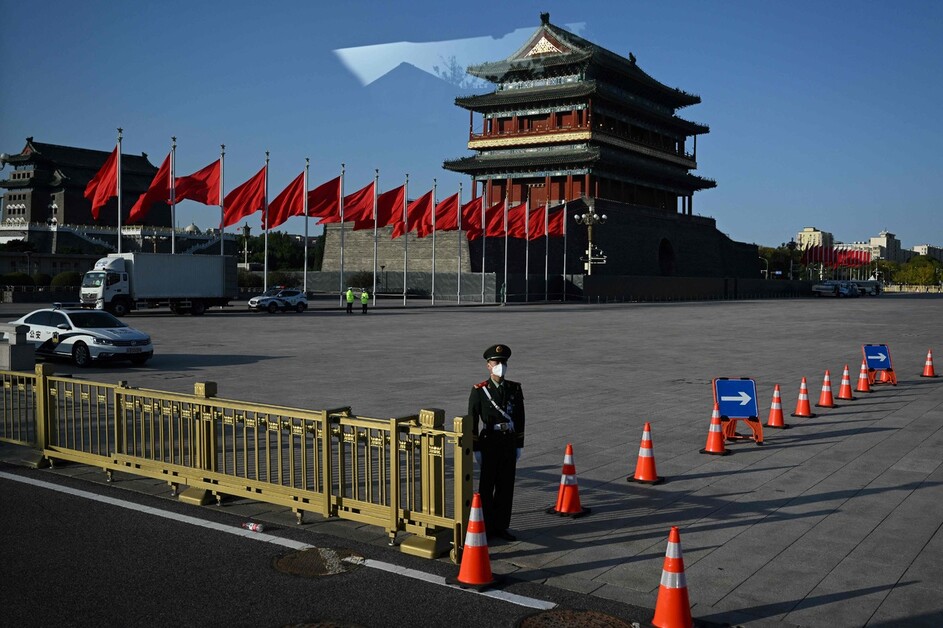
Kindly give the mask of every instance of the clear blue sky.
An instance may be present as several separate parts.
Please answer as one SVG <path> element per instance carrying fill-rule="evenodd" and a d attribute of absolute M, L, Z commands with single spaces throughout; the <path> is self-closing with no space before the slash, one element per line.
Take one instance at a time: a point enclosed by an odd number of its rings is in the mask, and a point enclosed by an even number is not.
<path fill-rule="evenodd" d="M 641 68 L 664 83 L 701 96 L 702 104 L 680 110 L 681 117 L 707 124 L 712 132 L 698 139 L 698 174 L 718 180 L 718 188 L 695 194 L 695 213 L 716 218 L 719 229 L 737 240 L 775 246 L 809 225 L 831 232 L 839 242 L 863 241 L 885 229 L 897 234 L 905 247 L 927 243 L 943 247 L 943 159 L 943 1 L 891 1 L 602 1 L 434 2 L 194 1 L 134 2 L 100 0 L 31 2 L 0 0 L 3 23 L 0 39 L 0 152 L 19 152 L 27 135 L 44 142 L 111 150 L 119 126 L 124 128 L 124 153 L 146 152 L 156 167 L 169 151 L 171 135 L 177 136 L 177 175 L 187 174 L 212 162 L 226 143 L 226 191 L 258 172 L 267 149 L 271 152 L 270 199 L 292 180 L 311 157 L 311 187 L 336 176 L 346 162 L 348 192 L 368 184 L 378 167 L 381 191 L 398 185 L 409 173 L 411 197 L 423 194 L 437 177 L 441 197 L 457 189 L 459 177 L 440 168 L 444 159 L 467 155 L 468 113 L 452 104 L 461 88 L 405 64 L 364 87 L 333 50 L 398 42 L 438 42 L 492 36 L 499 39 L 518 29 L 536 30 L 542 10 L 558 25 L 582 23 L 581 35 L 623 56 L 634 53 Z M 215 225 L 219 209 L 186 202 L 178 208 L 178 224 Z M 303 232 L 301 217 L 286 222 L 287 231 Z M 511 52 L 495 44 L 500 53 L 474 61 L 497 60 Z"/>

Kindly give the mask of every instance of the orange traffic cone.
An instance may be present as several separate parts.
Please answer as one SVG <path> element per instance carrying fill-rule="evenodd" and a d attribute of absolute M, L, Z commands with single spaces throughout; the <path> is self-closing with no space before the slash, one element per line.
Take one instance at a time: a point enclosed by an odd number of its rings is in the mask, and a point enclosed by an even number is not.
<path fill-rule="evenodd" d="M 801 381 L 799 396 L 795 412 L 790 415 L 794 417 L 813 418 L 817 415 L 812 414 L 809 399 L 806 378 L 804 376 Z"/>
<path fill-rule="evenodd" d="M 782 409 L 780 385 L 776 384 L 774 390 L 766 427 L 784 429 L 790 427 L 784 423 L 784 417 Z"/>
<path fill-rule="evenodd" d="M 654 616 L 651 623 L 658 628 L 693 628 L 693 622 L 687 588 L 682 551 L 680 543 L 680 535 L 677 527 L 672 527 L 669 534 L 668 542 Z"/>
<path fill-rule="evenodd" d="M 830 374 L 829 370 L 825 370 L 825 374 L 819 400 L 815 407 L 833 408 L 836 407 L 834 401 L 831 389 Z"/>
<path fill-rule="evenodd" d="M 548 514 L 557 514 L 563 516 L 577 517 L 589 514 L 590 509 L 582 507 L 580 503 L 572 445 L 568 444 L 566 448 L 564 461 L 557 501 L 555 506 L 547 510 Z"/>
<path fill-rule="evenodd" d="M 484 588 L 495 582 L 491 569 L 487 543 L 486 531 L 483 516 L 480 495 L 474 492 L 471 507 L 459 573 L 456 579 L 448 579 L 448 583 L 468 586 L 475 588 Z"/>
<path fill-rule="evenodd" d="M 646 422 L 644 427 L 634 476 L 627 478 L 627 481 L 650 484 L 658 484 L 664 482 L 664 478 L 657 475 L 652 443 L 650 423 Z"/>
<path fill-rule="evenodd" d="M 870 387 L 870 381 L 866 361 L 862 359 L 861 367 L 858 380 L 855 391 L 861 393 L 869 393 L 873 392 Z"/>
<path fill-rule="evenodd" d="M 939 377 L 935 373 L 934 367 L 933 365 L 932 350 L 928 349 L 928 352 L 926 358 L 925 366 L 921 377 L 925 377 L 932 378 Z"/>
<path fill-rule="evenodd" d="M 837 398 L 843 400 L 855 400 L 850 383 L 850 375 L 847 363 L 844 368 Z"/>
<path fill-rule="evenodd" d="M 715 401 L 712 413 L 709 431 L 705 447 L 700 453 L 715 455 L 726 455 L 732 452 L 725 449 L 725 438 L 722 426 L 719 409 L 719 405 Z"/>

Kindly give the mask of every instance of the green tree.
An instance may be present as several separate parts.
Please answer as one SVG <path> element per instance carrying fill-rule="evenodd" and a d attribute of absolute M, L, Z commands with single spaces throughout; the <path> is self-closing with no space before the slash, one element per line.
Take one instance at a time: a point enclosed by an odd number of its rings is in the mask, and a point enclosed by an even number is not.
<path fill-rule="evenodd" d="M 65 271 L 54 276 L 50 282 L 50 287 L 73 287 L 80 286 L 82 281 L 82 274 L 76 271 Z"/>

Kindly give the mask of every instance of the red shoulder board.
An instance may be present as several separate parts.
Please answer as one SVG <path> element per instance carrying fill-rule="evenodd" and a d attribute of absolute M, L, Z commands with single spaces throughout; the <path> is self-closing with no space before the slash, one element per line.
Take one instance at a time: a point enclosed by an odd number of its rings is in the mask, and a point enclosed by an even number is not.
<path fill-rule="evenodd" d="M 488 385 L 488 380 L 486 380 L 482 382 L 475 385 L 474 388 L 482 388 Z"/>

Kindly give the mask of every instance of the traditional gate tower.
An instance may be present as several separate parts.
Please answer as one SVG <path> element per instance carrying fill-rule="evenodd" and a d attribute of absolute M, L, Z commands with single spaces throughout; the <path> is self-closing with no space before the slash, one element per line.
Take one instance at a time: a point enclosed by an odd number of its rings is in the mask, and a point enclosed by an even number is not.
<path fill-rule="evenodd" d="M 471 176 L 475 195 L 484 195 L 487 207 L 506 197 L 512 206 L 529 200 L 531 207 L 566 202 L 577 211 L 588 206 L 608 215 L 608 225 L 596 231 L 599 245 L 608 244 L 608 274 L 679 275 L 736 275 L 741 262 L 748 260 L 756 251 L 728 251 L 706 264 L 681 252 L 687 242 L 710 248 L 729 248 L 736 244 L 717 231 L 714 220 L 693 215 L 693 193 L 716 186 L 716 182 L 690 173 L 696 168 L 696 135 L 709 133 L 709 127 L 677 117 L 676 110 L 702 102 L 700 97 L 662 84 L 640 69 L 633 54 L 625 58 L 550 23 L 548 12 L 541 14 L 541 24 L 525 44 L 507 59 L 469 67 L 468 73 L 497 85 L 491 93 L 457 98 L 455 104 L 470 111 L 468 148 L 476 154 L 444 162 L 444 168 Z M 578 228 L 570 215 L 567 228 L 577 242 L 580 234 L 585 248 L 586 230 Z M 582 272 L 579 256 L 585 249 L 576 246 L 568 272 Z"/>

